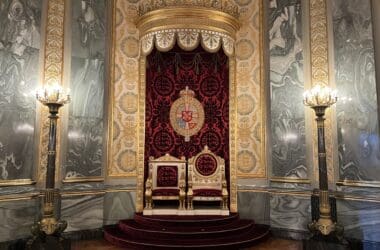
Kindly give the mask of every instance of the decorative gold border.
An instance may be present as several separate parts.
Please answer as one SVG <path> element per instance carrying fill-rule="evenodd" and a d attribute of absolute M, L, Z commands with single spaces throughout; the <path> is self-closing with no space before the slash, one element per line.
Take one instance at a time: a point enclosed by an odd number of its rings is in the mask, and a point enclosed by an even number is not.
<path fill-rule="evenodd" d="M 267 154 L 266 149 L 267 130 L 266 126 L 267 116 L 266 93 L 267 90 L 266 85 L 266 81 L 265 72 L 266 68 L 264 62 L 264 55 L 265 57 L 264 50 L 265 39 L 264 20 L 264 5 L 263 0 L 259 1 L 259 35 L 260 33 L 259 45 L 258 52 L 259 50 L 260 72 L 260 102 L 261 108 L 260 106 L 261 118 L 261 134 L 260 132 L 261 144 L 260 161 L 261 168 L 265 168 L 263 174 L 257 174 L 247 173 L 249 174 L 242 173 L 237 170 L 237 177 L 246 179 L 249 178 L 254 178 L 263 179 L 267 178 L 268 174 Z"/>
<path fill-rule="evenodd" d="M 327 9 L 326 0 L 310 0 L 309 10 L 310 22 L 309 20 L 310 28 L 310 48 L 311 70 L 311 86 L 314 86 L 318 84 L 330 85 L 329 78 L 329 62 L 327 16 Z M 327 155 L 327 167 L 329 184 L 333 183 L 335 177 L 333 167 L 334 166 L 333 161 L 334 157 L 332 129 L 332 114 L 331 109 L 328 109 L 326 114 L 325 127 L 325 132 L 326 152 L 330 152 Z M 315 180 L 319 179 L 318 165 L 317 138 L 317 134 L 316 129 L 313 129 L 313 159 L 314 171 L 313 171 Z M 313 112 L 310 109 L 309 112 Z"/>
<path fill-rule="evenodd" d="M 66 178 L 62 180 L 62 183 L 74 183 L 91 182 L 101 182 L 105 180 L 105 178 L 103 177 L 96 176 L 92 177 L 88 177 L 84 176 L 86 177 L 78 177 L 70 178 Z"/>
<path fill-rule="evenodd" d="M 272 182 L 286 183 L 290 183 L 307 184 L 311 184 L 311 180 L 310 179 L 306 179 L 290 177 L 271 177 L 270 180 Z"/>
<path fill-rule="evenodd" d="M 7 186 L 16 186 L 29 185 L 33 185 L 37 182 L 32 179 L 16 179 L 14 180 L 0 180 L 0 187 Z"/>
<path fill-rule="evenodd" d="M 146 88 L 146 57 L 140 57 L 139 66 L 139 83 L 140 81 L 139 91 L 138 120 L 138 134 L 137 167 L 137 176 L 136 199 L 136 212 L 142 212 L 144 207 L 143 205 L 144 185 L 144 157 L 145 135 L 145 110 Z"/>
<path fill-rule="evenodd" d="M 236 98 L 237 100 L 236 92 L 237 94 L 236 77 L 236 57 L 232 55 L 229 59 L 229 120 L 229 126 L 230 159 L 230 166 L 229 164 L 230 172 L 230 212 L 234 213 L 238 212 L 237 187 L 237 160 L 236 162 L 237 154 L 237 143 L 236 139 L 237 127 L 237 105 Z"/>
<path fill-rule="evenodd" d="M 64 58 L 64 30 L 65 8 L 65 0 L 48 0 L 46 27 L 46 31 L 44 54 L 44 71 L 43 84 L 52 84 L 57 83 L 62 85 Z M 46 108 L 40 108 L 40 112 L 39 116 L 40 120 L 40 135 L 38 159 L 39 166 L 37 168 L 37 181 L 42 184 L 45 178 L 45 171 L 47 163 L 47 156 L 46 151 L 48 143 L 49 123 L 48 113 Z M 60 135 L 58 132 L 57 139 L 57 149 L 56 166 L 59 166 L 60 152 Z M 59 168 L 57 168 L 56 175 L 56 180 L 60 173 Z M 58 126 L 57 131 L 60 131 L 60 121 L 58 121 Z"/>
<path fill-rule="evenodd" d="M 210 9 L 193 7 L 192 5 L 188 7 L 177 7 L 173 8 L 169 7 L 149 12 L 139 18 L 137 25 L 140 32 L 140 37 L 146 34 L 157 31 L 162 30 L 176 28 L 186 28 L 211 30 L 225 34 L 235 39 L 235 33 L 239 28 L 239 22 L 232 16 L 223 12 Z"/>
<path fill-rule="evenodd" d="M 108 57 L 110 67 L 109 68 L 108 98 L 107 110 L 108 118 L 108 129 L 107 154 L 107 158 L 106 175 L 111 177 L 113 159 L 112 154 L 113 136 L 114 106 L 114 88 L 115 80 L 114 82 L 115 76 L 115 62 L 116 38 L 115 34 L 116 26 L 115 28 L 116 8 L 116 0 L 111 0 L 111 12 L 112 18 L 109 18 L 110 25 L 108 26 L 111 31 L 111 37 L 110 41 L 111 46 L 109 50 L 109 59 Z"/>
<path fill-rule="evenodd" d="M 338 180 L 340 181 L 336 182 L 336 185 L 343 186 L 360 187 L 367 187 L 376 188 L 380 188 L 380 181 L 364 181 L 346 180 Z"/>

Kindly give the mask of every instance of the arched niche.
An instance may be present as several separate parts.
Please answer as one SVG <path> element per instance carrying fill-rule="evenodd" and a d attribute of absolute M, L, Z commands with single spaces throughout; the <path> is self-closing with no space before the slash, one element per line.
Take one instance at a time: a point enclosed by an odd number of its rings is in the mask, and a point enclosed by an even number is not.
<path fill-rule="evenodd" d="M 139 11 L 140 17 L 137 24 L 140 34 L 140 52 L 139 69 L 140 77 L 139 90 L 138 155 L 137 178 L 136 212 L 142 212 L 144 207 L 144 202 L 145 160 L 146 91 L 146 78 L 147 56 L 154 50 L 164 53 L 169 51 L 175 47 L 184 51 L 193 51 L 201 46 L 203 50 L 209 53 L 213 53 L 223 50 L 224 54 L 228 57 L 228 95 L 229 125 L 228 134 L 229 138 L 228 142 L 229 154 L 229 192 L 230 196 L 229 207 L 231 213 L 237 212 L 236 158 L 236 61 L 234 53 L 236 32 L 239 28 L 237 7 L 230 1 L 224 1 L 213 3 L 206 1 L 183 2 L 159 1 L 155 2 L 150 0 L 140 2 Z"/>

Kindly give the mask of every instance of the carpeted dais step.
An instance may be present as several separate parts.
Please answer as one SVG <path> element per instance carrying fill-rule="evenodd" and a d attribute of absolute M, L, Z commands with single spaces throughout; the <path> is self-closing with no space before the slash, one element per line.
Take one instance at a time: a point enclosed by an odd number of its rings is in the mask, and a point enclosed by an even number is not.
<path fill-rule="evenodd" d="M 180 249 L 184 248 L 189 249 L 231 249 L 235 250 L 251 246 L 261 241 L 267 237 L 269 233 L 269 226 L 257 225 L 251 220 L 242 220 L 237 216 L 230 218 L 225 216 L 213 217 L 200 217 L 198 222 L 196 216 L 191 216 L 194 218 L 184 217 L 183 220 L 187 222 L 181 224 L 181 217 L 169 218 L 166 216 L 146 216 L 147 218 L 141 218 L 141 215 L 137 215 L 134 220 L 123 220 L 116 226 L 111 226 L 105 227 L 105 239 L 114 244 L 131 249 Z M 206 220 L 211 220 L 210 225 L 205 224 Z M 200 227 L 195 225 L 200 221 Z M 220 224 L 214 223 L 218 219 Z"/>

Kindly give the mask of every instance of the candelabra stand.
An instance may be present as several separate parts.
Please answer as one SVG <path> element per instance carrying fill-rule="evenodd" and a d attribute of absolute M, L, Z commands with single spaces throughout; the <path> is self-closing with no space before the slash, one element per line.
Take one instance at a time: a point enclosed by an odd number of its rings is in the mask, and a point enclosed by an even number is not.
<path fill-rule="evenodd" d="M 70 101 L 70 96 L 63 93 L 62 89 L 58 86 L 50 86 L 37 92 L 36 98 L 44 105 L 48 107 L 50 115 L 49 116 L 50 121 L 49 132 L 49 136 L 47 157 L 46 178 L 46 186 L 43 192 L 43 215 L 41 220 L 32 227 L 32 232 L 34 236 L 27 244 L 27 248 L 32 249 L 70 249 L 70 245 L 61 237 L 61 233 L 66 229 L 67 225 L 66 221 L 60 220 L 55 213 L 55 204 L 60 199 L 59 190 L 55 188 L 55 172 L 56 150 L 56 137 L 58 114 L 59 108 Z"/>
<path fill-rule="evenodd" d="M 337 97 L 336 92 L 327 87 L 318 85 L 304 94 L 304 104 L 311 107 L 315 111 L 316 117 L 318 137 L 318 156 L 319 178 L 319 219 L 309 224 L 309 229 L 314 233 L 320 233 L 324 236 L 330 235 L 333 232 L 341 231 L 343 229 L 332 221 L 331 210 L 329 199 L 328 181 L 326 157 L 324 124 L 325 118 L 325 113 L 326 109 L 337 102 Z"/>

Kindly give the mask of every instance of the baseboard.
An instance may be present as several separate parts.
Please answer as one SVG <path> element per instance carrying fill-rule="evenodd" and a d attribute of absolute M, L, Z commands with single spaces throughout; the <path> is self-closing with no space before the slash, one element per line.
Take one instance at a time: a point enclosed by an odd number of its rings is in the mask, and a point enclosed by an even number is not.
<path fill-rule="evenodd" d="M 296 230 L 281 228 L 275 228 L 271 227 L 271 232 L 274 237 L 300 241 L 306 239 L 308 239 L 311 235 L 308 231 L 304 231 Z"/>

